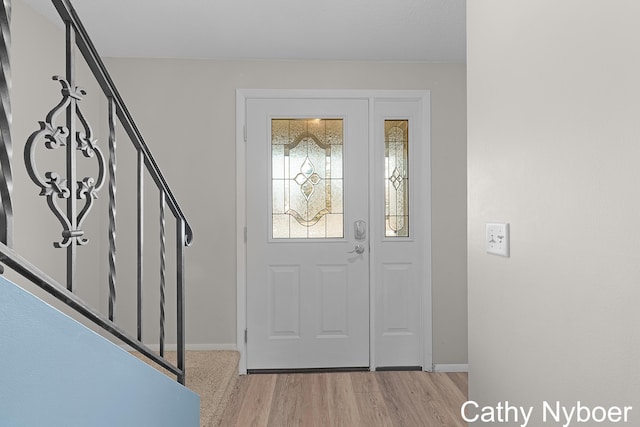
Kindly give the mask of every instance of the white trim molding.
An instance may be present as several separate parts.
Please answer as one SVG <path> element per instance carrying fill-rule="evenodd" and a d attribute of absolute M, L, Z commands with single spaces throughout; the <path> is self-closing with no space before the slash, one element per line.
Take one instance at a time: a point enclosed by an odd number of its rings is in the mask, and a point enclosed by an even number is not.
<path fill-rule="evenodd" d="M 451 373 L 458 372 L 468 372 L 469 368 L 468 364 L 435 364 L 434 367 L 434 372 L 447 372 Z"/>
<path fill-rule="evenodd" d="M 208 344 L 202 343 L 200 344 L 185 344 L 185 351 L 238 351 L 236 343 L 220 344 Z M 177 351 L 177 344 L 165 344 L 165 351 Z M 147 344 L 145 345 L 155 352 L 159 351 L 159 344 Z M 121 348 L 128 352 L 135 351 L 132 347 L 128 345 L 122 345 Z"/>

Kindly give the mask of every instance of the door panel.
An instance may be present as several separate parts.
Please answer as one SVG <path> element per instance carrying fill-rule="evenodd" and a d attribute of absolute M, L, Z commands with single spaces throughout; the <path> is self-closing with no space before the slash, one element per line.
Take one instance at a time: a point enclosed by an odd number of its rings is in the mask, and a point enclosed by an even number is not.
<path fill-rule="evenodd" d="M 369 253 L 367 240 L 355 240 L 357 220 L 368 225 L 368 101 L 363 99 L 247 99 L 247 158 L 247 369 L 262 369 L 349 367 L 369 366 Z M 359 243 L 366 249 L 360 254 L 353 250 Z"/>
<path fill-rule="evenodd" d="M 317 300 L 319 305 L 318 310 L 319 319 L 318 320 L 319 329 L 317 333 L 317 337 L 339 337 L 346 337 L 349 335 L 348 326 L 349 289 L 348 276 L 348 266 L 344 265 L 338 265 L 334 266 L 318 266 L 318 283 L 319 297 Z"/>
<path fill-rule="evenodd" d="M 423 106 L 419 100 L 376 100 L 374 107 L 375 183 L 372 223 L 377 227 L 377 238 L 371 243 L 375 250 L 375 256 L 372 260 L 374 276 L 373 285 L 375 300 L 375 364 L 379 367 L 402 366 L 423 366 L 424 352 L 423 325 L 430 320 L 431 308 L 425 301 L 425 290 L 430 282 L 430 269 L 429 238 L 430 226 L 429 213 L 430 185 L 428 147 L 423 129 L 422 110 Z"/>
<path fill-rule="evenodd" d="M 299 266 L 268 266 L 268 275 L 269 279 L 268 283 L 269 319 L 269 338 L 286 337 L 298 337 L 300 333 L 300 271 Z"/>
<path fill-rule="evenodd" d="M 410 275 L 410 265 L 405 263 L 397 264 L 382 264 L 382 281 L 383 321 L 382 328 L 385 334 L 405 334 L 411 332 L 411 325 L 410 314 L 412 311 L 412 299 L 411 284 L 409 279 Z"/>

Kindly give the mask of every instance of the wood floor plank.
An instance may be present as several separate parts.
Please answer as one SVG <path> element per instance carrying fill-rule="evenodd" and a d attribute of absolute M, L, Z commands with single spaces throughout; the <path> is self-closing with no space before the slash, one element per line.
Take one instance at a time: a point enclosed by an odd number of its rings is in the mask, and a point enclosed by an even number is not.
<path fill-rule="evenodd" d="M 278 375 L 256 375 L 249 378 L 247 388 L 235 425 L 239 427 L 250 426 L 266 426 L 269 418 L 271 405 Z"/>
<path fill-rule="evenodd" d="M 357 372 L 350 375 L 355 395 L 361 422 L 363 426 L 369 426 L 392 427 L 393 425 L 385 400 L 379 387 L 374 373 L 368 372 Z"/>
<path fill-rule="evenodd" d="M 407 399 L 410 399 L 418 410 L 416 412 L 416 416 L 420 418 L 425 425 L 436 427 L 437 426 L 448 427 L 446 416 L 442 414 L 436 403 L 442 400 L 437 387 L 433 384 L 431 374 L 424 372 L 413 372 L 403 376 L 403 382 L 406 388 Z"/>
<path fill-rule="evenodd" d="M 357 426 L 361 425 L 359 412 L 357 406 L 353 388 L 351 381 L 350 373 L 336 373 L 326 376 L 329 408 L 329 417 L 333 426 Z"/>
<path fill-rule="evenodd" d="M 301 395 L 302 383 L 304 379 L 301 374 L 278 374 L 277 378 L 268 420 L 268 426 L 296 426 L 301 424 L 303 405 L 303 400 Z"/>
<path fill-rule="evenodd" d="M 448 427 L 463 426 L 462 420 L 459 414 L 459 409 L 464 400 L 457 386 L 443 373 L 422 373 L 422 375 L 412 377 L 412 380 L 417 383 L 418 387 L 423 391 L 421 396 L 430 396 L 426 399 L 423 399 L 422 404 L 429 412 L 429 425 Z"/>
<path fill-rule="evenodd" d="M 375 373 L 368 371 L 364 371 L 360 372 L 354 372 L 350 374 L 352 379 L 353 389 L 355 393 L 360 393 L 372 391 L 380 391 L 376 378 Z"/>
<path fill-rule="evenodd" d="M 468 395 L 468 374 L 465 372 L 452 372 L 446 374 L 456 385 L 465 397 Z"/>
<path fill-rule="evenodd" d="M 232 390 L 232 394 L 229 398 L 228 403 L 221 417 L 220 426 L 233 426 L 237 425 L 237 419 L 241 411 L 242 404 L 244 401 L 250 380 L 248 376 L 242 376 L 238 378 L 237 377 L 234 389 Z M 215 426 L 205 426 L 208 427 L 217 427 Z"/>
<path fill-rule="evenodd" d="M 407 399 L 411 400 L 416 408 L 416 416 L 423 420 L 424 425 L 433 426 L 451 427 L 449 420 L 450 418 L 448 413 L 443 413 L 441 406 L 442 396 L 436 384 L 439 378 L 433 376 L 433 374 L 425 372 L 404 372 L 402 378 L 406 389 Z"/>
<path fill-rule="evenodd" d="M 441 403 L 440 407 L 442 411 L 446 412 L 451 420 L 455 421 L 457 426 L 458 425 L 462 426 L 467 424 L 463 422 L 460 413 L 460 409 L 467 397 L 466 393 L 463 393 L 458 385 L 452 381 L 448 374 L 444 373 L 433 374 L 431 378 L 432 382 L 439 391 L 439 395 L 441 396 Z"/>
<path fill-rule="evenodd" d="M 302 425 L 311 427 L 318 426 L 327 426 L 331 425 L 330 412 L 330 406 L 328 398 L 327 377 L 323 374 L 316 373 L 314 374 L 307 374 L 303 379 L 302 395 L 305 403 L 302 418 Z"/>
<path fill-rule="evenodd" d="M 384 372 L 376 372 L 375 374 L 390 414 L 393 420 L 395 425 L 410 426 L 415 426 L 426 425 L 424 417 L 417 412 L 421 409 L 416 407 L 412 399 L 408 398 L 407 386 L 403 378 L 407 372 Z"/>

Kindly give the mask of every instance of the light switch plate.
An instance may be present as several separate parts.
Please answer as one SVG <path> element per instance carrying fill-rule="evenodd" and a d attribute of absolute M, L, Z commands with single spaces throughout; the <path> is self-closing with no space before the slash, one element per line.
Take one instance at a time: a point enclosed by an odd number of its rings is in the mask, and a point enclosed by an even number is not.
<path fill-rule="evenodd" d="M 510 256 L 509 231 L 509 223 L 486 223 L 486 249 L 487 253 L 508 257 Z"/>

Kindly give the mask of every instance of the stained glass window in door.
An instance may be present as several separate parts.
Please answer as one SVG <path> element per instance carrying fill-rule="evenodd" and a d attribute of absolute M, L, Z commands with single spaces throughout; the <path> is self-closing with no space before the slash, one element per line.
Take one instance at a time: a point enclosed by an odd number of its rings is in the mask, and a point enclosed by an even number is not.
<path fill-rule="evenodd" d="M 409 149 L 408 120 L 385 120 L 384 128 L 385 136 L 385 221 L 385 237 L 409 237 L 409 188 L 408 161 Z"/>
<path fill-rule="evenodd" d="M 344 237 L 343 210 L 343 119 L 290 119 L 271 119 L 272 141 L 271 145 L 272 197 L 272 235 L 273 239 L 340 238 Z"/>

